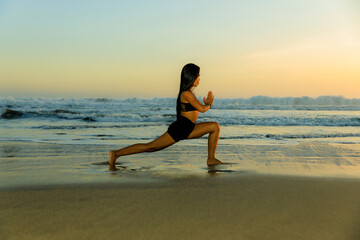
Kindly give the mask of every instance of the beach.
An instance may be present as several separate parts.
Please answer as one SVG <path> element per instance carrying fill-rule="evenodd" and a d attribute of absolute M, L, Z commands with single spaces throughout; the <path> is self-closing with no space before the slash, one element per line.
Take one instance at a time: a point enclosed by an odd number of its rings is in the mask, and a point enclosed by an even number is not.
<path fill-rule="evenodd" d="M 55 185 L 46 187 L 30 187 L 11 190 L 0 191 L 1 231 L 2 239 L 296 239 L 356 240 L 360 238 L 360 180 L 257 175 L 252 174 L 228 178 L 198 178 L 194 177 L 173 181 L 158 183 Z"/>
<path fill-rule="evenodd" d="M 360 240 L 360 96 L 358 91 L 360 84 L 360 0 L 338 1 L 40 1 L 0 1 L 0 240 L 113 240 Z"/>
<path fill-rule="evenodd" d="M 205 165 L 206 146 L 176 145 L 159 152 L 141 154 L 125 157 L 117 162 L 116 169 L 111 169 L 107 164 L 107 149 L 114 147 L 105 145 L 71 145 L 18 142 L 1 142 L 0 206 L 1 218 L 0 232 L 2 239 L 181 239 L 329 239 L 356 240 L 360 238 L 360 178 L 355 174 L 358 170 L 357 158 L 358 146 L 346 145 L 313 144 L 288 146 L 229 146 L 220 144 L 217 156 L 229 164 L 212 168 Z"/>
<path fill-rule="evenodd" d="M 171 122 L 175 120 L 174 99 L 92 99 L 0 98 L 0 106 L 3 112 L 0 122 L 0 239 L 201 239 L 338 240 L 360 240 L 360 124 L 358 112 L 360 108 L 357 101 L 331 97 L 313 99 L 305 98 L 271 98 L 255 97 L 248 100 L 240 99 L 220 99 L 209 112 L 200 115 L 198 122 L 215 121 L 220 123 L 221 128 L 216 157 L 227 164 L 211 167 L 206 166 L 207 152 L 207 135 L 199 139 L 181 141 L 161 151 L 125 156 L 117 160 L 115 167 L 110 167 L 108 152 L 131 144 L 151 141 L 164 133 Z"/>

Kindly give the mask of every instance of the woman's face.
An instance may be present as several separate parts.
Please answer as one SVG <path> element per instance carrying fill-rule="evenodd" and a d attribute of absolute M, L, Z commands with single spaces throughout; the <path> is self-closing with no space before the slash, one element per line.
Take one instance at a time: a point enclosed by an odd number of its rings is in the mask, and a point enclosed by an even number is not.
<path fill-rule="evenodd" d="M 193 86 L 196 87 L 199 85 L 200 79 L 200 71 L 199 74 L 196 80 L 194 81 Z"/>

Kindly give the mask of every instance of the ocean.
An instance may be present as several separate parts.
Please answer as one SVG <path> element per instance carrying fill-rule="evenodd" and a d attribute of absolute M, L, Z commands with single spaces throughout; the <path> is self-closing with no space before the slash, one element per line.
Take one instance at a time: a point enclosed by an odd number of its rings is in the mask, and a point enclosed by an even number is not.
<path fill-rule="evenodd" d="M 39 142 L 62 144 L 117 144 L 124 145 L 133 143 L 150 141 L 164 133 L 169 125 L 176 119 L 176 98 L 163 98 L 145 99 L 135 98 L 119 99 L 97 98 L 24 98 L 2 97 L 0 101 L 0 107 L 2 114 L 0 121 L 0 141 L 23 141 L 41 143 Z M 293 144 L 310 141 L 351 144 L 360 143 L 360 99 L 346 99 L 342 97 L 326 96 L 315 98 L 304 97 L 298 98 L 273 98 L 261 96 L 257 96 L 247 99 L 215 99 L 212 109 L 200 115 L 197 122 L 216 121 L 221 125 L 220 143 L 227 144 Z M 187 141 L 180 142 L 179 144 L 207 144 L 203 140 L 199 139 L 191 142 Z"/>

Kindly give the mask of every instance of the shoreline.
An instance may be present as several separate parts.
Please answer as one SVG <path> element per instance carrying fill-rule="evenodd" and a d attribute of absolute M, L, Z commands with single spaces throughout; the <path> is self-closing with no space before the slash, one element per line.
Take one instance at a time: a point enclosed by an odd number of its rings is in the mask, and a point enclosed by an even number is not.
<path fill-rule="evenodd" d="M 138 154 L 124 157 L 118 160 L 116 164 L 116 171 L 111 171 L 108 164 L 108 151 L 112 149 L 114 145 L 70 145 L 49 143 L 15 142 L 0 142 L 0 189 L 20 188 L 28 185 L 38 186 L 45 185 L 119 183 L 124 182 L 128 183 L 155 182 L 168 181 L 192 177 L 207 178 L 215 177 L 220 178 L 233 178 L 244 175 L 277 176 L 352 179 L 360 179 L 360 145 L 309 143 L 290 145 L 218 145 L 217 157 L 227 164 L 210 167 L 206 165 L 207 145 L 175 145 L 159 152 Z"/>

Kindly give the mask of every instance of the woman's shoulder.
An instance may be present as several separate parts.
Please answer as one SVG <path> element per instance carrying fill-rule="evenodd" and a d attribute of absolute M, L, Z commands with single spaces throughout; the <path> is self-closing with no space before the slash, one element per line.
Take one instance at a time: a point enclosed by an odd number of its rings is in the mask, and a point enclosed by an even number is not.
<path fill-rule="evenodd" d="M 186 102 L 184 101 L 188 102 L 188 99 L 195 96 L 194 95 L 190 90 L 189 90 L 185 90 L 187 91 L 183 91 L 181 94 L 181 102 Z"/>
<path fill-rule="evenodd" d="M 195 95 L 189 90 L 185 90 L 187 91 L 183 91 L 181 96 L 187 97 L 191 96 L 190 97 Z"/>

